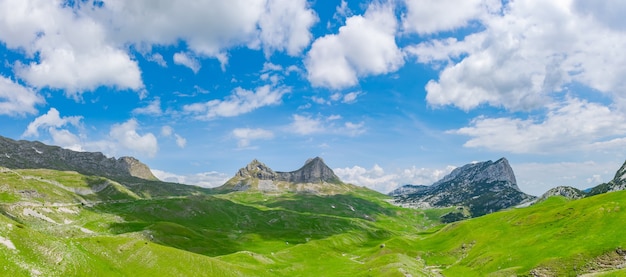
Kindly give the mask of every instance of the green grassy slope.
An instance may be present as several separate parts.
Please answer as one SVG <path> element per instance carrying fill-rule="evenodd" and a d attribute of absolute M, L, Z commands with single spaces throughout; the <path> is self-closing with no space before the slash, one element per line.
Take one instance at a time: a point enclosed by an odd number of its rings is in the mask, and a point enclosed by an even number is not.
<path fill-rule="evenodd" d="M 626 231 L 626 192 L 617 192 L 571 201 L 556 197 L 527 208 L 513 209 L 446 225 L 439 222 L 441 216 L 456 209 L 415 210 L 397 207 L 388 203 L 388 196 L 358 187 L 347 193 L 324 196 L 298 193 L 266 194 L 251 191 L 211 195 L 201 190 L 190 191 L 184 186 L 173 190 L 173 195 L 167 195 L 168 184 L 159 187 L 160 183 L 120 183 L 99 177 L 49 170 L 4 170 L 0 170 L 0 272 L 12 276 L 392 276 L 501 276 L 541 274 L 548 276 L 573 276 L 597 271 L 598 276 L 625 276 L 626 271 L 617 269 L 625 265 Z"/>
<path fill-rule="evenodd" d="M 626 246 L 626 192 L 621 191 L 568 202 L 565 198 L 554 197 L 535 206 L 496 213 L 466 221 L 451 224 L 431 236 L 414 240 L 413 245 L 420 255 L 428 264 L 441 267 L 445 276 L 484 276 L 488 274 L 502 275 L 519 274 L 529 274 L 533 269 L 537 272 L 547 272 L 551 276 L 572 276 L 604 268 L 615 267 L 607 260 L 613 260 L 616 264 L 624 263 L 624 257 L 615 253 Z"/>

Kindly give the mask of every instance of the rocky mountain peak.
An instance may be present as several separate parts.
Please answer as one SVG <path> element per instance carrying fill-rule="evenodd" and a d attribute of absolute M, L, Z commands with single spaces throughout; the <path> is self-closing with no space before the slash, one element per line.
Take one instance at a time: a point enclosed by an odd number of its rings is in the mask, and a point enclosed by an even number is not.
<path fill-rule="evenodd" d="M 501 158 L 495 162 L 491 161 L 491 160 L 483 162 L 473 162 L 457 168 L 440 180 L 434 183 L 432 186 L 436 186 L 456 180 L 466 183 L 484 183 L 503 182 L 507 184 L 512 188 L 519 191 L 514 173 L 507 159 L 505 158 Z"/>
<path fill-rule="evenodd" d="M 236 176 L 247 178 L 257 178 L 261 180 L 274 180 L 279 176 L 274 171 L 263 163 L 257 160 L 258 159 L 253 159 L 246 167 L 242 168 L 237 172 Z"/>
<path fill-rule="evenodd" d="M 562 196 L 568 199 L 579 199 L 585 197 L 585 193 L 575 188 L 568 186 L 559 186 L 549 190 L 541 196 L 539 198 L 536 202 L 540 202 L 552 196 Z"/>
<path fill-rule="evenodd" d="M 507 159 L 501 158 L 495 162 L 491 161 L 477 162 L 467 164 L 454 170 L 443 178 L 430 186 L 413 188 L 396 191 L 395 202 L 403 206 L 434 207 L 467 206 L 474 217 L 513 206 L 535 198 L 522 192 L 517 185 L 514 173 Z"/>
<path fill-rule="evenodd" d="M 76 171 L 83 174 L 110 177 L 135 177 L 150 180 L 157 180 L 148 167 L 133 157 L 109 158 L 99 152 L 79 152 L 55 146 L 50 146 L 37 141 L 27 141 L 23 140 L 17 141 L 0 136 L 0 166 L 11 168 L 43 168 L 68 171 Z"/>
<path fill-rule="evenodd" d="M 307 160 L 303 167 L 295 171 L 289 172 L 277 172 L 279 175 L 281 180 L 294 183 L 317 183 L 322 182 L 335 183 L 340 182 L 339 178 L 335 174 L 332 169 L 331 169 L 324 163 L 323 159 L 319 157 L 315 157 Z"/>

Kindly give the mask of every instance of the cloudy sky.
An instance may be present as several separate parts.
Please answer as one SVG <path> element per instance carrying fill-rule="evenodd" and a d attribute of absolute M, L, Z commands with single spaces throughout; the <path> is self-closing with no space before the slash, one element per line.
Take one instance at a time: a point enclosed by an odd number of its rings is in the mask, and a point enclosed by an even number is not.
<path fill-rule="evenodd" d="M 111 156 L 135 156 L 150 166 L 160 178 L 205 186 L 218 186 L 255 157 L 279 172 L 298 169 L 308 157 L 322 156 L 343 180 L 386 192 L 401 184 L 431 184 L 457 166 L 474 161 L 494 160 L 507 156 L 523 191 L 537 195 L 558 184 L 586 188 L 609 180 L 626 158 L 626 35 L 626 1 L 552 0 L 463 0 L 316 1 L 296 0 L 135 0 L 0 0 L 0 135 L 16 139 L 36 140 L 80 151 L 99 151 Z"/>

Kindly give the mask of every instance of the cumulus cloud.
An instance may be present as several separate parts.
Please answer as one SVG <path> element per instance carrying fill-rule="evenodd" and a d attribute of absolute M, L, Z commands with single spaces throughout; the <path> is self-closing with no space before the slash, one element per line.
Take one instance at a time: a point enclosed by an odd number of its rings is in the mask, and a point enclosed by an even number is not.
<path fill-rule="evenodd" d="M 79 98 L 83 91 L 92 91 L 102 86 L 123 90 L 129 89 L 144 92 L 144 85 L 138 63 L 129 53 L 129 47 L 149 54 L 153 46 L 176 45 L 183 41 L 185 49 L 174 57 L 175 62 L 187 66 L 197 73 L 201 64 L 191 56 L 216 58 L 224 65 L 228 60 L 228 50 L 234 47 L 264 48 L 267 55 L 276 51 L 285 51 L 290 55 L 297 55 L 308 46 L 312 37 L 310 29 L 318 18 L 305 0 L 290 1 L 282 0 L 237 0 L 226 2 L 217 0 L 185 1 L 181 0 L 156 2 L 148 0 L 131 1 L 111 0 L 105 3 L 48 1 L 34 0 L 8 0 L 0 2 L 0 39 L 8 49 L 21 53 L 29 60 L 26 64 L 18 62 L 14 66 L 15 75 L 33 87 L 64 90 L 68 96 Z M 164 67 L 168 64 L 159 53 L 145 56 L 147 60 Z"/>
<path fill-rule="evenodd" d="M 173 57 L 174 63 L 180 65 L 187 67 L 193 71 L 194 73 L 198 73 L 201 67 L 201 65 L 199 61 L 187 53 L 181 52 L 177 53 L 175 53 Z"/>
<path fill-rule="evenodd" d="M 123 123 L 113 125 L 110 130 L 109 137 L 115 145 L 118 148 L 132 152 L 139 153 L 152 157 L 154 157 L 158 151 L 158 145 L 156 137 L 151 133 L 147 133 L 142 135 L 138 133 L 139 124 L 136 119 L 131 119 Z"/>
<path fill-rule="evenodd" d="M 318 19 L 314 11 L 310 9 L 306 0 L 272 0 L 267 2 L 266 7 L 266 11 L 261 16 L 259 20 L 260 34 L 260 38 L 263 42 L 266 55 L 278 50 L 286 50 L 289 55 L 295 56 L 302 52 L 303 49 L 308 46 L 312 38 L 312 34 L 308 31 L 317 21 Z"/>
<path fill-rule="evenodd" d="M 423 34 L 428 34 L 443 31 L 447 31 L 466 26 L 470 20 L 474 20 L 483 16 L 486 12 L 499 10 L 501 6 L 501 0 L 467 0 L 463 1 L 449 0 L 405 0 L 406 12 L 403 17 L 402 23 L 405 31 Z"/>
<path fill-rule="evenodd" d="M 297 115 L 296 113 L 293 117 L 293 122 L 289 125 L 292 132 L 302 135 L 306 135 L 323 132 L 325 129 L 322 124 L 322 119 L 315 119 L 309 116 Z"/>
<path fill-rule="evenodd" d="M 154 54 L 147 55 L 146 58 L 149 61 L 157 63 L 159 66 L 163 67 L 167 67 L 167 63 L 164 59 L 162 55 L 158 53 L 154 53 Z"/>
<path fill-rule="evenodd" d="M 162 114 L 163 112 L 161 108 L 161 102 L 159 97 L 154 97 L 156 98 L 152 101 L 146 106 L 133 109 L 132 113 L 138 115 L 148 115 L 157 116 Z"/>
<path fill-rule="evenodd" d="M 173 136 L 175 139 L 176 143 L 180 148 L 184 148 L 186 145 L 187 141 L 185 138 L 178 134 L 174 132 L 174 129 L 170 126 L 166 125 L 161 127 L 161 135 L 164 137 L 168 137 L 168 138 Z"/>
<path fill-rule="evenodd" d="M 39 137 L 39 129 L 54 130 L 58 130 L 63 127 L 69 125 L 76 127 L 80 127 L 82 118 L 81 116 L 75 116 L 61 117 L 59 111 L 55 108 L 51 108 L 47 113 L 36 118 L 30 123 L 25 131 L 22 136 L 25 137 Z"/>
<path fill-rule="evenodd" d="M 416 56 L 418 61 L 433 63 L 437 69 L 444 65 L 437 80 L 431 80 L 426 86 L 428 102 L 432 105 L 453 105 L 465 110 L 473 109 L 483 104 L 514 110 L 530 110 L 543 107 L 545 103 L 558 101 L 558 93 L 565 91 L 571 85 L 582 85 L 611 96 L 621 102 L 625 98 L 621 92 L 626 88 L 626 80 L 618 76 L 626 75 L 626 53 L 619 51 L 626 43 L 626 35 L 614 24 L 597 19 L 606 15 L 607 21 L 613 13 L 603 9 L 590 11 L 591 15 L 581 13 L 571 1 L 509 1 L 501 12 L 474 17 L 483 27 L 459 40 L 452 38 L 434 39 L 406 48 L 406 52 Z M 622 9 L 625 5 L 615 5 L 615 9 Z"/>
<path fill-rule="evenodd" d="M 210 188 L 220 186 L 224 184 L 230 177 L 226 174 L 214 171 L 194 174 L 184 175 L 180 175 L 160 170 L 155 169 L 151 169 L 152 173 L 159 179 L 168 182 L 172 182 L 197 186 Z"/>
<path fill-rule="evenodd" d="M 316 39 L 306 57 L 305 64 L 309 80 L 313 86 L 324 87 L 339 89 L 357 85 L 358 77 L 383 74 L 395 71 L 404 64 L 404 56 L 396 44 L 395 37 L 397 30 L 397 21 L 392 4 L 381 4 L 373 3 L 368 8 L 365 14 L 353 16 L 347 19 L 345 25 L 340 28 L 338 34 L 327 35 Z"/>
<path fill-rule="evenodd" d="M 265 47 L 266 53 L 285 50 L 290 54 L 296 54 L 308 45 L 311 36 L 309 28 L 318 20 L 315 14 L 304 0 L 293 1 L 277 0 L 256 1 L 252 0 L 237 0 L 226 2 L 215 0 L 185 1 L 181 0 L 158 2 L 147 0 L 134 1 L 110 0 L 103 7 L 87 10 L 92 16 L 106 23 L 117 41 L 134 43 L 138 45 L 172 45 L 184 40 L 191 51 L 199 55 L 218 58 L 224 64 L 226 60 L 225 51 L 233 46 L 247 46 L 251 48 Z M 289 24 L 283 24 L 287 19 Z"/>
<path fill-rule="evenodd" d="M 34 107 L 45 102 L 44 98 L 35 91 L 29 88 L 23 86 L 17 83 L 12 80 L 0 75 L 0 115 L 17 116 L 23 116 L 29 114 L 36 114 L 38 110 Z"/>
<path fill-rule="evenodd" d="M 185 112 L 197 115 L 199 119 L 209 120 L 219 117 L 232 117 L 247 113 L 259 108 L 267 106 L 277 105 L 282 102 L 282 96 L 290 91 L 289 88 L 284 87 L 278 88 L 274 88 L 268 85 L 256 88 L 255 92 L 241 88 L 236 88 L 230 96 L 223 100 L 212 100 L 207 102 L 185 105 L 183 108 Z"/>
<path fill-rule="evenodd" d="M 259 128 L 254 129 L 248 128 L 237 128 L 232 131 L 232 136 L 238 140 L 238 148 L 244 148 L 249 147 L 252 140 L 266 139 L 270 139 L 274 137 L 274 135 L 271 131 Z"/>
<path fill-rule="evenodd" d="M 48 88 L 65 90 L 66 94 L 76 97 L 84 90 L 93 90 L 100 86 L 108 86 L 120 89 L 127 89 L 138 90 L 143 88 L 143 83 L 141 79 L 141 72 L 136 62 L 123 50 L 113 43 L 107 40 L 107 30 L 100 24 L 92 18 L 78 15 L 72 8 L 61 5 L 58 1 L 18 0 L 9 0 L 0 2 L 0 38 L 9 49 L 19 49 L 35 59 L 27 64 L 16 63 L 14 70 L 16 75 L 31 85 L 38 88 Z"/>
<path fill-rule="evenodd" d="M 308 115 L 302 115 L 294 114 L 292 117 L 292 123 L 287 127 L 287 131 L 301 135 L 308 135 L 324 133 L 331 133 L 350 136 L 357 136 L 362 134 L 366 131 L 364 122 L 355 123 L 347 121 L 342 124 L 338 124 L 338 121 L 343 118 L 339 115 L 331 115 L 326 117 L 320 116 L 315 117 Z"/>
<path fill-rule="evenodd" d="M 439 180 L 452 171 L 456 167 L 450 166 L 441 169 L 423 168 L 412 167 L 396 171 L 392 173 L 388 173 L 381 167 L 375 164 L 372 168 L 368 169 L 358 166 L 342 168 L 337 168 L 333 169 L 336 174 L 342 181 L 353 184 L 370 188 L 381 192 L 386 193 L 404 184 L 425 185 L 429 185 Z"/>
<path fill-rule="evenodd" d="M 571 186 L 582 190 L 607 182 L 613 178 L 616 170 L 622 165 L 623 161 L 611 161 L 605 160 L 600 162 L 588 161 L 547 163 L 543 162 L 527 163 L 512 163 L 518 184 L 521 190 L 532 195 L 538 196 L 544 193 L 549 189 L 558 186 Z"/>
<path fill-rule="evenodd" d="M 494 118 L 482 117 L 475 118 L 470 126 L 449 132 L 464 135 L 471 137 L 463 146 L 467 147 L 481 147 L 496 151 L 505 151 L 515 153 L 548 153 L 567 152 L 573 149 L 584 150 L 603 150 L 606 146 L 615 147 L 616 143 L 622 146 L 626 146 L 626 113 L 598 104 L 575 98 L 570 98 L 563 103 L 549 105 L 547 114 L 545 118 L 537 119 L 533 118 L 523 119 L 511 117 Z"/>
<path fill-rule="evenodd" d="M 184 148 L 186 146 L 187 140 L 183 137 L 178 134 L 173 135 L 175 136 L 177 146 L 181 147 L 179 148 Z"/>

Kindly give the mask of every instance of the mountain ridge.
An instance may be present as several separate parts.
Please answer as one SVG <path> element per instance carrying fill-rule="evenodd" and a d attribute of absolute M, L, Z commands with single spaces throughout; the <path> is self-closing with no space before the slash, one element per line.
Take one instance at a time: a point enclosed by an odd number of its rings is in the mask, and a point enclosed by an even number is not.
<path fill-rule="evenodd" d="M 66 171 L 74 171 L 88 175 L 96 175 L 106 177 L 133 177 L 148 180 L 158 180 L 152 173 L 148 166 L 144 164 L 136 158 L 126 156 L 116 159 L 107 157 L 103 154 L 99 152 L 83 152 L 75 151 L 55 146 L 47 145 L 38 141 L 15 140 L 0 136 L 0 165 L 10 168 L 23 169 L 30 169 L 43 168 Z"/>
<path fill-rule="evenodd" d="M 519 189 L 514 173 L 506 158 L 501 158 L 495 162 L 491 161 L 469 163 L 461 167 L 456 168 L 452 172 L 430 186 L 422 187 L 404 194 L 394 195 L 394 202 L 400 205 L 426 208 L 433 207 L 467 206 L 473 216 L 478 216 L 508 208 L 530 200 L 535 197 L 524 193 Z"/>
<path fill-rule="evenodd" d="M 315 157 L 307 160 L 303 166 L 296 170 L 287 172 L 275 171 L 260 161 L 254 159 L 244 167 L 238 170 L 236 174 L 223 185 L 216 188 L 214 190 L 225 192 L 238 191 L 257 190 L 263 192 L 293 192 L 323 194 L 332 194 L 349 191 L 357 187 L 355 186 L 343 183 L 330 167 L 328 167 L 320 157 Z"/>

